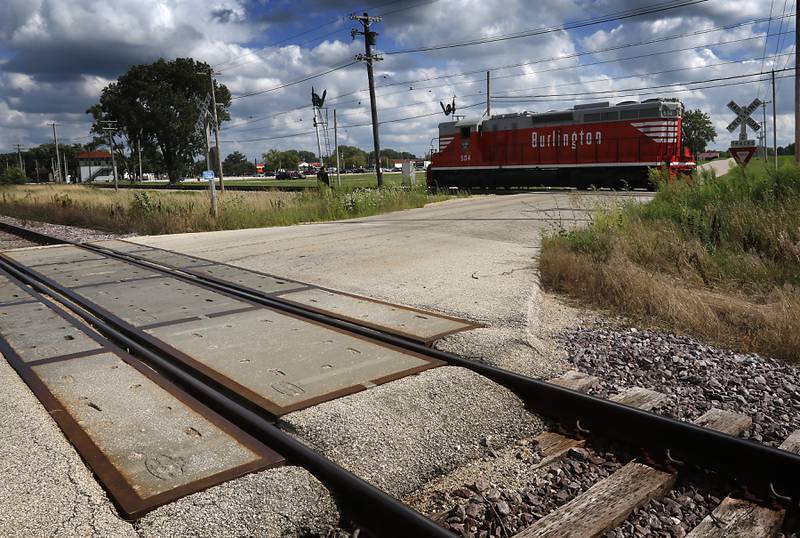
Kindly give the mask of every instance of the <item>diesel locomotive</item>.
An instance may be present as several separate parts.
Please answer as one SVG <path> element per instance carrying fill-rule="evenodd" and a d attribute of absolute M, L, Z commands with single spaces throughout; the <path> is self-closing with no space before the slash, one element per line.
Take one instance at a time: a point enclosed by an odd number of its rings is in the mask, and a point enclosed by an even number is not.
<path fill-rule="evenodd" d="M 641 101 L 626 101 L 613 105 L 607 102 L 575 105 L 570 109 L 539 113 L 527 112 L 494 115 L 488 118 L 462 119 L 439 124 L 439 136 L 433 143 L 431 162 L 427 172 L 428 185 L 432 188 L 455 187 L 465 189 L 549 186 L 631 188 L 650 188 L 648 169 L 652 167 L 667 167 L 671 174 L 689 174 L 696 168 L 689 152 L 681 143 L 681 102 L 657 98 Z"/>

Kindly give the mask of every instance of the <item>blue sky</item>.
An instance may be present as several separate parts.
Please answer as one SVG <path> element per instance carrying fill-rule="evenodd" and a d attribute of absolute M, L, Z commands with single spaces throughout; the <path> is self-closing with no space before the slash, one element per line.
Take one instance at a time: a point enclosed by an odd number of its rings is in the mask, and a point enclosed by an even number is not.
<path fill-rule="evenodd" d="M 84 111 L 96 101 L 102 88 L 133 64 L 188 55 L 214 65 L 234 96 L 264 92 L 234 100 L 231 121 L 223 126 L 224 152 L 239 150 L 252 158 L 272 147 L 315 149 L 310 106 L 310 87 L 328 90 L 328 106 L 337 109 L 341 126 L 340 143 L 371 147 L 365 68 L 358 64 L 303 83 L 266 91 L 348 62 L 363 49 L 363 42 L 351 40 L 349 13 L 364 11 L 387 14 L 377 26 L 379 51 L 384 52 L 509 34 L 623 13 L 645 6 L 665 5 L 666 0 L 568 0 L 533 2 L 522 0 L 403 0 L 366 5 L 343 1 L 283 0 L 140 0 L 134 4 L 126 0 L 10 0 L 0 24 L 0 151 L 7 151 L 16 144 L 33 145 L 49 140 L 48 122 L 59 121 L 64 140 L 86 142 L 89 124 Z M 711 0 L 647 15 L 486 44 L 411 54 L 388 55 L 375 66 L 383 146 L 424 154 L 442 116 L 437 103 L 454 98 L 463 112 L 481 114 L 486 91 L 482 73 L 466 77 L 444 75 L 517 64 L 527 65 L 494 71 L 494 95 L 558 95 L 525 102 L 493 102 L 493 112 L 563 108 L 594 98 L 585 92 L 616 91 L 607 100 L 645 99 L 660 91 L 624 91 L 630 89 L 749 74 L 793 64 L 793 17 L 779 18 L 794 13 L 794 0 Z M 742 103 L 768 94 L 768 83 L 688 90 L 685 86 L 666 87 L 661 95 L 680 97 L 687 106 L 709 112 L 720 136 L 714 145 L 725 148 L 731 138 L 723 128 L 732 118 L 724 105 L 732 98 Z M 787 143 L 792 134 L 793 117 L 791 79 L 779 79 L 778 106 L 779 145 Z M 746 23 L 754 19 L 768 17 L 771 9 L 773 22 Z M 763 43 L 768 26 L 772 37 Z"/>

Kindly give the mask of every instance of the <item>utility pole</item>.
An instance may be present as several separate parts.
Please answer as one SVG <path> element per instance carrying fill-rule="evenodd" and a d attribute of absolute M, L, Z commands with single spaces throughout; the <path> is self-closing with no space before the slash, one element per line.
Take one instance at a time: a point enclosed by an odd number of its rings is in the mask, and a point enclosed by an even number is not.
<path fill-rule="evenodd" d="M 19 169 L 24 172 L 24 164 L 22 158 L 20 144 L 17 144 L 17 149 L 19 165 Z"/>
<path fill-rule="evenodd" d="M 68 169 L 67 156 L 65 151 L 63 160 L 64 174 L 64 182 L 66 182 L 69 180 L 68 173 Z"/>
<path fill-rule="evenodd" d="M 774 162 L 776 171 L 778 167 L 777 144 L 777 137 L 776 114 L 776 92 L 775 77 L 775 73 L 774 68 L 771 73 L 772 87 L 772 108 L 773 130 L 773 142 Z"/>
<path fill-rule="evenodd" d="M 213 115 L 215 139 L 217 158 L 217 162 L 219 170 L 220 190 L 224 193 L 224 188 L 222 164 L 219 130 L 219 125 L 216 100 L 215 95 L 215 89 L 214 72 L 211 68 L 209 71 L 213 111 Z"/>
<path fill-rule="evenodd" d="M 487 119 L 491 119 L 491 100 L 490 96 L 491 92 L 491 84 L 490 71 L 486 71 L 486 113 Z"/>
<path fill-rule="evenodd" d="M 795 53 L 795 73 L 794 77 L 795 87 L 795 131 L 794 135 L 795 149 L 795 161 L 800 164 L 800 55 Z M 800 51 L 800 10 L 796 10 L 795 19 L 795 51 Z"/>
<path fill-rule="evenodd" d="M 38 160 L 34 160 L 35 168 L 36 180 L 38 184 L 40 181 L 39 171 Z"/>
<path fill-rule="evenodd" d="M 137 137 L 138 153 L 139 174 L 139 178 L 140 182 L 143 181 L 142 162 L 142 156 L 141 141 L 140 137 Z"/>
<path fill-rule="evenodd" d="M 108 137 L 110 150 L 112 159 L 112 163 L 114 182 L 114 188 L 116 192 L 118 189 L 118 177 L 116 163 L 114 153 L 113 140 L 113 136 L 112 132 L 116 129 L 116 120 L 101 120 L 101 123 L 106 124 L 102 129 L 108 133 Z"/>
<path fill-rule="evenodd" d="M 338 147 L 338 131 L 336 110 L 335 108 L 333 112 L 334 126 L 334 146 L 336 157 L 336 164 L 337 184 L 339 188 L 341 188 L 340 165 L 340 159 Z"/>
<path fill-rule="evenodd" d="M 762 141 L 763 156 L 765 164 L 768 162 L 767 141 L 768 131 L 767 132 L 766 111 L 766 107 L 769 102 L 762 102 L 762 116 L 763 120 L 762 124 L 763 128 L 763 131 L 761 135 Z"/>
<path fill-rule="evenodd" d="M 321 145 L 319 131 L 319 123 L 317 117 L 317 107 L 312 104 L 314 117 L 313 122 L 315 128 L 316 138 L 318 149 L 318 156 L 320 160 L 320 170 L 323 170 L 325 168 L 324 161 L 321 149 Z"/>
<path fill-rule="evenodd" d="M 50 125 L 52 125 L 53 129 L 57 168 L 55 170 L 53 177 L 54 182 L 58 183 L 60 174 L 61 167 L 61 163 L 58 146 L 57 132 L 56 128 L 58 124 L 54 122 Z M 53 169 L 52 166 L 51 164 L 51 169 Z"/>
<path fill-rule="evenodd" d="M 368 78 L 371 110 L 373 138 L 375 156 L 376 176 L 378 189 L 383 187 L 383 178 L 380 161 L 380 147 L 376 101 L 373 68 L 373 62 L 383 60 L 381 56 L 372 54 L 372 47 L 375 43 L 378 34 L 370 30 L 372 22 L 379 22 L 383 19 L 378 16 L 374 16 L 370 17 L 366 11 L 361 16 L 355 15 L 351 15 L 351 20 L 359 21 L 362 25 L 363 31 L 352 30 L 351 35 L 354 40 L 356 35 L 363 35 L 365 39 L 365 55 L 358 54 L 354 59 L 366 62 Z"/>

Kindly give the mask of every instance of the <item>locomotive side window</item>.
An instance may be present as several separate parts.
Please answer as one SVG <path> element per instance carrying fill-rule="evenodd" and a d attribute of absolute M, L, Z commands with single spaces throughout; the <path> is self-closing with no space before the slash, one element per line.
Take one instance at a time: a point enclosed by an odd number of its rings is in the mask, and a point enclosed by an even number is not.
<path fill-rule="evenodd" d="M 651 108 L 645 109 L 640 111 L 639 116 L 641 118 L 649 118 L 660 117 L 660 108 Z"/>
<path fill-rule="evenodd" d="M 584 121 L 586 122 L 590 122 L 601 121 L 602 117 L 602 113 L 586 113 L 588 114 L 584 114 Z"/>
<path fill-rule="evenodd" d="M 624 120 L 637 119 L 638 119 L 638 111 L 636 110 L 625 110 L 620 112 L 620 119 Z"/>
<path fill-rule="evenodd" d="M 618 118 L 619 113 L 615 111 L 613 112 L 606 112 L 602 114 L 602 119 L 605 121 L 610 121 L 617 120 Z"/>

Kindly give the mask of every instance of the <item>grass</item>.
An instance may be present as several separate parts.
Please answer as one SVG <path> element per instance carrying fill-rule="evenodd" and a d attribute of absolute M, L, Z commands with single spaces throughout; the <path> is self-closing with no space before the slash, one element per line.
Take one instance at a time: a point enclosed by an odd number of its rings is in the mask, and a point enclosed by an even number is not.
<path fill-rule="evenodd" d="M 627 204 L 611 210 L 598 211 L 589 227 L 569 230 L 560 228 L 543 239 L 539 273 L 544 287 L 568 294 L 587 303 L 612 310 L 635 319 L 739 349 L 795 360 L 800 356 L 800 178 L 800 169 L 783 159 L 777 171 L 754 159 L 746 169 L 738 167 L 718 179 L 712 173 L 702 173 L 690 181 L 661 181 L 654 199 L 646 204 Z"/>
<path fill-rule="evenodd" d="M 319 184 L 315 176 L 308 176 L 303 179 L 290 179 L 280 180 L 267 178 L 263 179 L 237 179 L 225 178 L 225 184 L 232 186 L 240 185 L 245 186 L 284 187 L 295 187 L 308 188 L 317 187 Z M 346 174 L 341 176 L 342 189 L 349 190 L 360 188 L 375 188 L 377 184 L 376 174 L 372 173 Z M 401 186 L 402 173 L 383 173 L 384 186 Z M 417 185 L 425 185 L 425 171 L 417 171 L 416 176 Z M 179 185 L 191 186 L 202 182 L 190 179 L 179 184 Z M 330 173 L 330 180 L 334 188 L 337 188 L 336 175 Z M 167 185 L 168 181 L 153 181 L 145 184 L 152 185 Z M 122 186 L 130 184 L 130 182 L 119 182 Z"/>
<path fill-rule="evenodd" d="M 228 192 L 219 197 L 220 210 L 218 219 L 211 216 L 209 198 L 206 192 L 194 191 L 113 190 L 74 185 L 26 185 L 0 187 L 0 214 L 25 220 L 40 221 L 91 228 L 119 233 L 162 234 L 289 225 L 306 222 L 327 221 L 366 216 L 421 206 L 450 198 L 449 194 L 429 194 L 424 188 L 410 189 L 387 187 L 382 190 L 368 189 L 338 192 L 327 188 L 300 192 Z"/>

